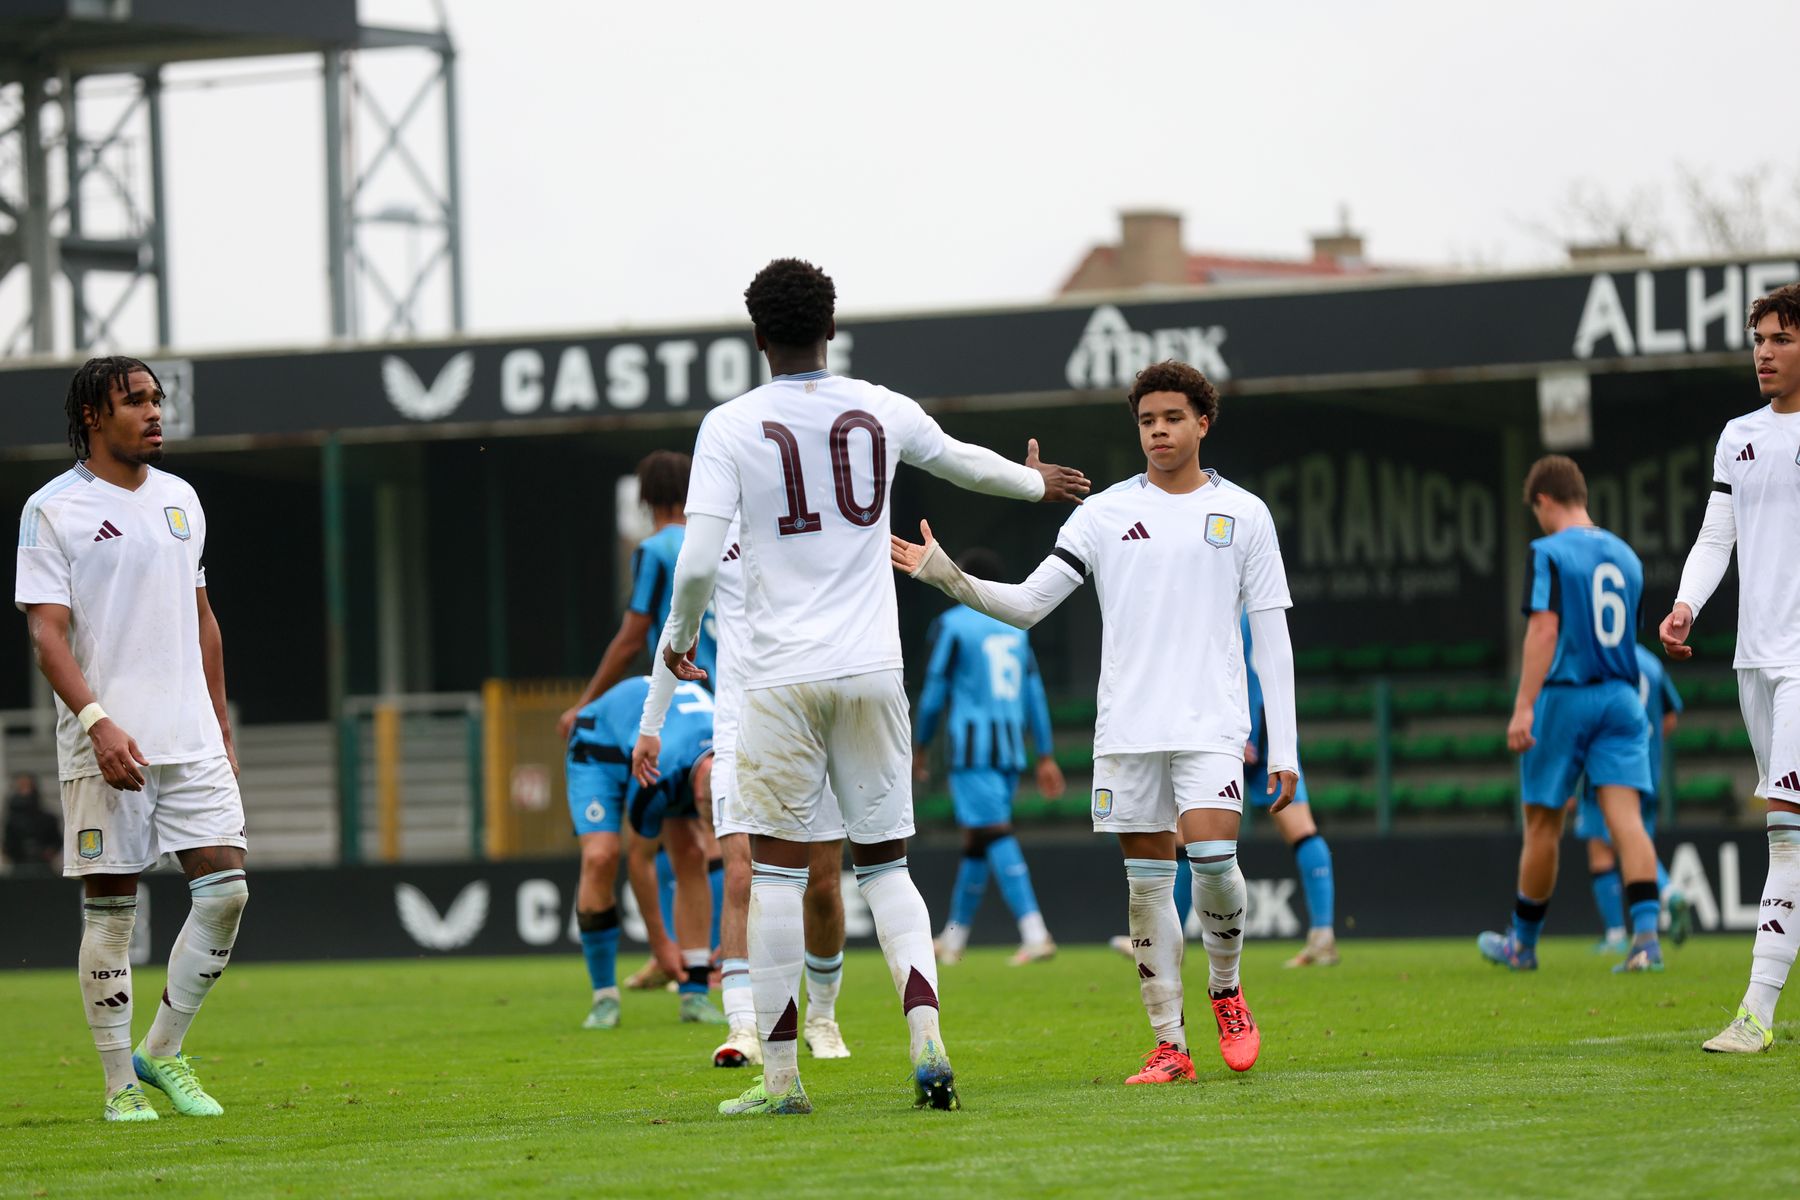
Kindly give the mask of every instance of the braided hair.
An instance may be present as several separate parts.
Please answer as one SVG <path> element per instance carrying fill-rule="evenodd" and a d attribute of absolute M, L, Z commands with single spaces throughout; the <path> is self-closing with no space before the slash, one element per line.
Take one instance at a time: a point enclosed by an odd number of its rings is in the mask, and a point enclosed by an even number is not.
<path fill-rule="evenodd" d="M 68 419 L 68 441 L 82 462 L 90 457 L 89 431 L 90 415 L 105 409 L 111 411 L 113 386 L 129 391 L 129 375 L 136 370 L 149 375 L 160 394 L 162 385 L 152 369 L 141 360 L 123 356 L 103 356 L 89 359 L 78 368 L 71 380 L 65 401 L 65 409 Z"/>

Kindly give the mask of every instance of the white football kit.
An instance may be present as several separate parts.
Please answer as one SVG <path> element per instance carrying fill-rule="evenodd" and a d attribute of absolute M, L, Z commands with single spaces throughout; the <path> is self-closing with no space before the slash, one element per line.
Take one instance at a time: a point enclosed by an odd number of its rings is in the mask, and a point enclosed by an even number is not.
<path fill-rule="evenodd" d="M 742 679 L 742 658 L 747 637 L 739 522 L 734 519 L 726 535 L 727 548 L 722 556 L 715 584 L 713 610 L 715 640 L 714 681 L 716 703 L 714 723 L 713 821 L 715 836 L 754 833 L 735 813 L 738 803 L 736 743 L 744 694 Z M 844 822 L 827 782 L 818 783 L 825 793 L 810 807 L 813 823 L 805 842 L 828 842 L 844 838 Z"/>
<path fill-rule="evenodd" d="M 687 504 L 690 541 L 701 531 L 696 516 L 724 523 L 738 516 L 748 642 L 739 658 L 745 691 L 736 745 L 738 802 L 733 815 L 748 831 L 800 842 L 816 836 L 825 779 L 836 793 L 849 839 L 866 844 L 912 836 L 910 728 L 889 549 L 887 500 L 902 460 L 969 488 L 1022 499 L 1042 498 L 1043 478 L 1036 472 L 950 438 L 912 399 L 862 381 L 813 372 L 777 378 L 708 414 L 697 439 Z M 666 636 L 688 639 L 697 625 L 679 583 Z M 646 707 L 646 730 L 658 723 Z"/>
<path fill-rule="evenodd" d="M 1735 541 L 1739 567 L 1738 633 L 1735 660 L 1742 713 L 1760 775 L 1756 795 L 1800 803 L 1800 590 L 1787 575 L 1788 565 L 1800 560 L 1800 413 L 1782 414 L 1767 406 L 1727 423 L 1718 441 L 1713 470 L 1714 490 L 1703 528 L 1684 570 L 1676 602 L 1687 604 L 1696 616 L 1722 577 Z"/>
<path fill-rule="evenodd" d="M 161 854 L 206 845 L 245 846 L 243 809 L 206 682 L 199 641 L 196 589 L 205 587 L 203 555 L 207 521 L 196 494 L 186 482 L 154 468 L 135 492 L 106 483 L 79 463 L 31 496 L 22 512 L 17 559 L 15 605 L 56 604 L 70 608 L 70 647 L 86 681 L 110 718 L 134 740 L 148 762 L 145 789 L 136 793 L 114 791 L 101 777 L 89 737 L 59 696 L 56 701 L 59 770 L 65 811 L 65 875 L 132 872 L 149 868 Z"/>

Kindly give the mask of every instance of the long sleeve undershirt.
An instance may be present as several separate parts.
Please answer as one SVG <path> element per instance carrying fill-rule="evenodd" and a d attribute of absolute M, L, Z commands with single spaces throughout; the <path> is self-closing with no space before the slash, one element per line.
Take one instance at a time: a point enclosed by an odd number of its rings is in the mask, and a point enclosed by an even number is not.
<path fill-rule="evenodd" d="M 1081 585 L 1082 579 L 1056 555 L 1048 556 L 1022 584 L 1008 584 L 974 578 L 961 571 L 937 543 L 932 543 L 913 577 L 930 584 L 968 606 L 1018 628 L 1029 629 L 1051 612 Z"/>
<path fill-rule="evenodd" d="M 673 578 L 670 611 L 652 664 L 652 684 L 640 722 L 640 735 L 659 736 L 678 680 L 667 666 L 663 652 L 668 645 L 688 649 L 697 641 L 700 623 L 711 598 L 730 523 L 726 518 L 697 513 L 689 514 Z"/>
<path fill-rule="evenodd" d="M 1293 652 L 1284 609 L 1272 608 L 1250 612 L 1253 665 L 1263 692 L 1263 713 L 1268 735 L 1268 772 L 1286 771 L 1298 773 L 1297 730 Z"/>
<path fill-rule="evenodd" d="M 1675 601 L 1689 607 L 1695 618 L 1717 588 L 1729 565 L 1736 537 L 1734 503 L 1730 493 L 1716 491 L 1711 493 L 1701 529 L 1685 562 Z"/>

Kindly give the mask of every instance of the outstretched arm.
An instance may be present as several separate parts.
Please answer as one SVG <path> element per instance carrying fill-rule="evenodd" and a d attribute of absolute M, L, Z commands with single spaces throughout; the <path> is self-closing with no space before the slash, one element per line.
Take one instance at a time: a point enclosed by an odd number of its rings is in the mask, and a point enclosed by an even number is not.
<path fill-rule="evenodd" d="M 1020 628 L 1030 628 L 1053 610 L 1079 587 L 1083 579 L 1056 553 L 1046 558 L 1022 584 L 1006 584 L 978 579 L 961 571 L 933 538 L 928 523 L 921 520 L 921 531 L 926 541 L 922 546 L 891 537 L 891 560 L 896 567 L 977 610 Z"/>
<path fill-rule="evenodd" d="M 1032 501 L 1078 501 L 1090 491 L 1089 480 L 1078 470 L 1040 462 L 1037 439 L 1029 439 L 1027 455 L 1023 465 L 1011 462 L 988 448 L 959 441 L 937 430 L 942 440 L 930 454 L 907 458 L 915 465 L 962 488 L 986 494 Z"/>
<path fill-rule="evenodd" d="M 1712 596 L 1729 565 L 1736 534 L 1733 498 L 1731 492 L 1715 490 L 1710 496 L 1702 527 L 1686 561 L 1672 610 L 1659 627 L 1659 635 L 1668 656 L 1678 659 L 1690 658 L 1693 652 L 1686 642 L 1701 608 Z"/>

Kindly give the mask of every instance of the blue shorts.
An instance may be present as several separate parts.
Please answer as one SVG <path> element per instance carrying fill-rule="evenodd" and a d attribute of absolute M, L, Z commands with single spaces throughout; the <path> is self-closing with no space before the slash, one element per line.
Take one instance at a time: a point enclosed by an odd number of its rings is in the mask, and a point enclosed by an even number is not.
<path fill-rule="evenodd" d="M 1611 846 L 1610 836 L 1594 787 L 1584 784 L 1577 806 L 1575 832 L 1577 837 L 1586 840 L 1598 839 Z M 1641 810 L 1643 822 L 1647 832 L 1654 838 L 1659 807 L 1657 796 L 1652 792 L 1646 791 L 1641 793 Z"/>
<path fill-rule="evenodd" d="M 949 776 L 955 819 L 959 827 L 968 828 L 1010 824 L 1012 812 L 1012 799 L 1020 777 L 1019 773 L 988 768 L 952 770 Z"/>
<path fill-rule="evenodd" d="M 1524 804 L 1561 809 L 1584 773 L 1592 786 L 1626 786 L 1647 793 L 1653 790 L 1647 718 L 1634 685 L 1622 680 L 1610 680 L 1594 685 L 1544 687 L 1535 706 L 1533 728 L 1536 744 L 1521 756 L 1521 796 Z"/>
<path fill-rule="evenodd" d="M 666 776 L 650 789 L 640 788 L 631 777 L 628 762 L 596 761 L 591 746 L 584 762 L 572 753 L 565 761 L 568 803 L 576 835 L 601 832 L 617 834 L 627 818 L 633 831 L 646 838 L 659 838 L 664 820 L 697 817 L 687 770 Z M 612 748 L 598 748 L 603 754 Z"/>
<path fill-rule="evenodd" d="M 1277 797 L 1267 792 L 1269 777 L 1265 760 L 1260 760 L 1256 766 L 1247 768 L 1245 784 L 1245 796 L 1250 804 L 1258 808 L 1268 808 Z M 1309 797 L 1304 774 L 1300 773 L 1297 778 L 1295 794 L 1290 806 L 1309 803 Z"/>

